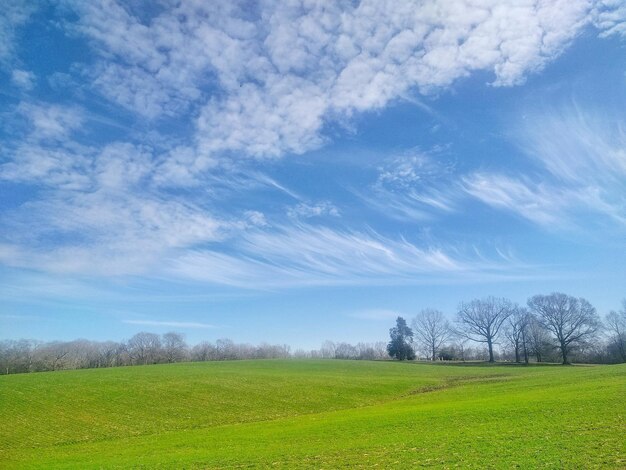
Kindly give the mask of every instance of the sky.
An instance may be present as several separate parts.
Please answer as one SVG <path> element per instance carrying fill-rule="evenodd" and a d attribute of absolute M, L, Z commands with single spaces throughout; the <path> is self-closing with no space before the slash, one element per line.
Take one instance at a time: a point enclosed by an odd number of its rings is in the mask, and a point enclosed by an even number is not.
<path fill-rule="evenodd" d="M 184 333 L 190 343 L 227 337 L 239 342 L 272 342 L 313 349 L 325 341 L 385 341 L 397 315 L 410 319 L 423 308 L 438 308 L 452 319 L 460 302 L 492 295 L 524 304 L 529 296 L 557 291 L 588 299 L 602 315 L 619 308 L 626 290 L 626 6 L 618 0 L 321 1 L 43 1 L 9 2 L 0 16 L 0 338 L 123 340 L 140 331 Z"/>

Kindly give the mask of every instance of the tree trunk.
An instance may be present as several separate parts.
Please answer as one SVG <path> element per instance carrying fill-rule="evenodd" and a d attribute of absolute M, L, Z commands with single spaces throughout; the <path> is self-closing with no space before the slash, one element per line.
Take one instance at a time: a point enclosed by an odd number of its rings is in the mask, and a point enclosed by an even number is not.
<path fill-rule="evenodd" d="M 567 345 L 565 345 L 562 341 L 561 344 L 561 349 L 563 362 L 561 363 L 564 365 L 569 364 L 568 358 L 567 355 Z"/>
<path fill-rule="evenodd" d="M 519 345 L 516 345 L 515 348 L 515 362 L 518 363 L 520 362 L 520 356 Z"/>
<path fill-rule="evenodd" d="M 490 364 L 491 363 L 495 362 L 493 353 L 493 349 L 492 342 L 491 338 L 488 339 L 489 358 L 489 360 Z"/>
<path fill-rule="evenodd" d="M 618 337 L 618 341 L 619 341 L 618 345 L 618 349 L 620 353 L 622 361 L 622 362 L 626 362 L 626 351 L 625 342 Z"/>

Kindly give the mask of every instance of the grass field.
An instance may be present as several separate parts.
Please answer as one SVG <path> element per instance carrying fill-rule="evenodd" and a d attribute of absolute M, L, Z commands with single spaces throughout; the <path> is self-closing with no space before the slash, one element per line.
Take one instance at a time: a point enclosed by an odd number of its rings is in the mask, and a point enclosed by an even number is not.
<path fill-rule="evenodd" d="M 409 468 L 418 466 L 480 468 L 626 468 L 626 365 L 590 366 L 433 365 L 390 362 L 272 360 L 181 364 L 0 376 L 0 468 L 183 468 L 300 467 L 323 468 L 352 467 Z"/>

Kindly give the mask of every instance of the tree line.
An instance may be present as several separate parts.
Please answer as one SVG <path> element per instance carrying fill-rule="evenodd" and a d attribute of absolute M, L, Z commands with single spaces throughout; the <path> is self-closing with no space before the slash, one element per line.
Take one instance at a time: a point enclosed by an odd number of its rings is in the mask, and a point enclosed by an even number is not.
<path fill-rule="evenodd" d="M 528 299 L 526 306 L 521 306 L 503 298 L 489 297 L 460 303 L 453 323 L 449 322 L 441 311 L 425 308 L 412 320 L 410 328 L 404 318 L 398 317 L 394 328 L 390 328 L 390 340 L 386 348 L 390 356 L 400 360 L 410 360 L 416 358 L 416 353 L 429 360 L 466 360 L 466 344 L 476 344 L 484 359 L 493 363 L 499 355 L 502 359 L 528 363 L 532 360 L 539 362 L 598 362 L 605 363 L 626 362 L 626 299 L 622 303 L 622 310 L 609 312 L 602 321 L 596 310 L 587 300 L 560 293 L 554 293 L 547 295 L 536 295 Z"/>
<path fill-rule="evenodd" d="M 274 345 L 265 343 L 258 345 L 238 344 L 229 339 L 219 339 L 214 342 L 203 341 L 191 347 L 186 342 L 182 334 L 175 332 L 169 332 L 162 335 L 141 331 L 126 341 L 119 342 L 111 341 L 93 341 L 82 339 L 71 341 L 60 341 L 42 342 L 31 340 L 6 340 L 0 342 L 0 374 L 19 373 L 68 369 L 95 368 L 195 361 L 212 361 L 242 359 L 265 359 L 290 357 L 290 348 L 286 345 Z"/>
<path fill-rule="evenodd" d="M 219 339 L 214 342 L 203 341 L 193 346 L 187 344 L 182 333 L 171 332 L 160 335 L 143 331 L 122 342 L 85 340 L 40 342 L 32 340 L 0 340 L 0 374 L 138 365 L 192 361 L 212 361 L 246 359 L 303 358 L 382 360 L 392 358 L 403 360 L 415 359 L 460 361 L 481 360 L 489 361 L 504 360 L 521 363 L 538 362 L 573 362 L 606 363 L 626 362 L 626 299 L 620 310 L 609 312 L 602 322 L 594 307 L 587 300 L 558 293 L 532 296 L 523 307 L 507 299 L 491 297 L 460 303 L 453 321 L 449 321 L 441 311 L 434 309 L 422 309 L 408 324 L 404 318 L 398 317 L 395 327 L 390 329 L 390 342 L 356 343 L 325 341 L 319 349 L 309 350 L 298 349 L 293 351 L 289 346 L 263 343 L 258 345 L 236 343 L 229 339 Z"/>
<path fill-rule="evenodd" d="M 214 342 L 204 341 L 192 346 L 188 345 L 181 333 L 169 332 L 162 335 L 141 331 L 126 341 L 93 341 L 82 339 L 70 341 L 57 341 L 43 342 L 25 339 L 0 341 L 0 375 L 7 374 L 75 369 L 112 367 L 169 363 L 195 361 L 214 361 L 254 359 L 305 358 L 376 360 L 388 359 L 385 342 L 351 344 L 344 342 L 325 341 L 320 348 L 308 351 L 301 349 L 293 350 L 287 345 L 262 343 L 258 345 L 238 343 L 226 338 L 219 339 Z"/>

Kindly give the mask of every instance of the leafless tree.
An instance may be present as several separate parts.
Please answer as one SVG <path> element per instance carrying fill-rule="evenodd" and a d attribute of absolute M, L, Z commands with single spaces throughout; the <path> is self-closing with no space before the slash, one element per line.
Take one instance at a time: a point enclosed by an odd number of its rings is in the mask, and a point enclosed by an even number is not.
<path fill-rule="evenodd" d="M 233 341 L 229 339 L 225 338 L 221 338 L 216 341 L 216 351 L 218 360 L 228 360 L 239 359 L 236 351 L 236 347 Z"/>
<path fill-rule="evenodd" d="M 72 350 L 69 343 L 58 341 L 53 341 L 43 345 L 37 350 L 35 359 L 38 364 L 37 367 L 41 370 L 50 370 L 54 371 L 66 368 L 66 361 Z"/>
<path fill-rule="evenodd" d="M 0 362 L 2 366 L 0 373 L 21 373 L 30 372 L 36 369 L 36 354 L 42 343 L 35 341 L 22 339 L 20 340 L 11 340 L 3 341 L 0 345 Z"/>
<path fill-rule="evenodd" d="M 356 359 L 358 356 L 358 351 L 356 347 L 350 344 L 343 342 L 338 343 L 335 351 L 335 359 Z"/>
<path fill-rule="evenodd" d="M 497 339 L 503 324 L 513 312 L 512 304 L 508 299 L 489 297 L 485 299 L 476 299 L 466 303 L 464 302 L 460 304 L 457 315 L 457 322 L 460 327 L 458 333 L 473 341 L 487 344 L 489 357 L 489 362 L 494 362 L 493 346 Z"/>
<path fill-rule="evenodd" d="M 97 348 L 98 354 L 98 367 L 110 367 L 122 364 L 117 364 L 116 357 L 119 352 L 121 347 L 120 343 L 112 341 L 106 341 L 99 344 Z"/>
<path fill-rule="evenodd" d="M 186 358 L 187 358 L 187 345 L 182 334 L 174 332 L 169 332 L 162 335 L 162 340 L 163 354 L 167 363 L 179 362 Z"/>
<path fill-rule="evenodd" d="M 327 340 L 322 344 L 320 351 L 322 358 L 335 358 L 336 350 L 337 346 L 336 345 L 333 341 Z"/>
<path fill-rule="evenodd" d="M 312 351 L 308 351 L 300 348 L 293 350 L 292 356 L 293 358 L 298 359 L 307 359 L 312 357 L 311 352 L 312 354 Z"/>
<path fill-rule="evenodd" d="M 211 343 L 207 341 L 203 341 L 192 348 L 191 354 L 192 360 L 197 361 L 205 361 L 214 360 L 217 355 L 216 347 Z"/>
<path fill-rule="evenodd" d="M 600 321 L 595 309 L 588 301 L 582 298 L 577 298 L 561 293 L 553 293 L 548 295 L 536 295 L 528 300 L 528 306 L 536 315 L 539 322 L 549 331 L 553 334 L 557 341 L 561 354 L 563 364 L 569 364 L 569 353 L 571 348 L 582 343 L 596 333 L 600 327 Z"/>
<path fill-rule="evenodd" d="M 606 316 L 605 321 L 606 327 L 611 343 L 615 348 L 622 362 L 626 362 L 626 300 L 624 300 L 620 312 L 612 311 Z"/>
<path fill-rule="evenodd" d="M 363 360 L 377 360 L 386 359 L 388 355 L 386 347 L 386 343 L 382 342 L 377 342 L 373 343 L 359 343 L 356 345 L 357 353 L 357 358 Z"/>
<path fill-rule="evenodd" d="M 503 333 L 510 345 L 513 349 L 515 357 L 515 362 L 521 362 L 521 355 L 523 354 L 525 363 L 529 363 L 528 352 L 528 346 L 527 342 L 529 314 L 527 310 L 517 305 L 513 307 L 512 313 L 506 321 L 503 327 Z"/>
<path fill-rule="evenodd" d="M 437 358 L 438 351 L 441 347 L 451 336 L 451 329 L 449 323 L 446 319 L 441 311 L 432 309 L 423 309 L 412 321 L 412 327 L 414 334 L 414 341 L 417 342 L 420 348 L 427 353 L 428 357 L 434 362 Z"/>
<path fill-rule="evenodd" d="M 548 332 L 538 320 L 535 315 L 529 314 L 527 330 L 527 336 L 529 353 L 535 356 L 536 362 L 543 362 L 546 355 L 554 346 Z"/>
<path fill-rule="evenodd" d="M 128 342 L 128 351 L 130 356 L 136 364 L 146 364 L 158 362 L 161 351 L 161 341 L 159 336 L 155 334 L 146 332 L 141 332 L 134 335 Z"/>
<path fill-rule="evenodd" d="M 466 336 L 460 335 L 455 331 L 453 331 L 454 344 L 452 345 L 454 354 L 462 361 L 464 362 L 471 357 L 469 357 L 467 344 L 469 340 Z"/>

